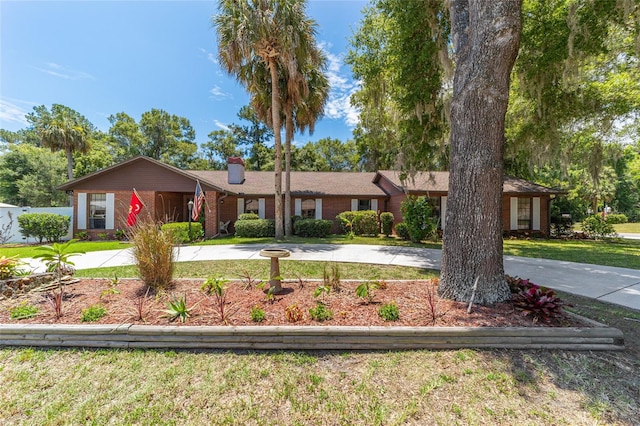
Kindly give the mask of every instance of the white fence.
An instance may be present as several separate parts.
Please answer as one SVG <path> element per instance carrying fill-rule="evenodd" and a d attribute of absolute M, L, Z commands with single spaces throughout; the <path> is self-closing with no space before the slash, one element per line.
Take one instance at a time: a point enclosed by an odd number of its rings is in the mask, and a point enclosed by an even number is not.
<path fill-rule="evenodd" d="M 13 222 L 9 232 L 8 230 L 9 239 L 6 243 L 37 243 L 37 239 L 33 238 L 25 238 L 20 233 L 17 217 L 23 214 L 30 213 L 50 213 L 69 216 L 71 219 L 69 230 L 66 236 L 62 237 L 63 240 L 70 240 L 73 236 L 73 231 L 72 227 L 73 221 L 73 207 L 43 207 L 39 208 L 27 207 L 0 207 L 0 229 L 3 230 L 11 223 L 10 214 Z"/>

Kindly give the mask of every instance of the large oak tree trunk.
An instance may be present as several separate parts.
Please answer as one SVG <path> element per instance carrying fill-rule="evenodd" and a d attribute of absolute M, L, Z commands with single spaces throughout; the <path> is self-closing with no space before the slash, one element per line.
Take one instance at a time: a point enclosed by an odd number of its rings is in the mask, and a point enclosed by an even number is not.
<path fill-rule="evenodd" d="M 502 233 L 502 197 L 505 115 L 508 102 L 510 74 L 518 52 L 521 29 L 522 0 L 451 0 L 451 20 L 456 63 L 451 110 L 451 156 L 445 232 L 443 238 L 443 257 L 439 296 L 467 302 L 472 298 L 474 282 L 478 277 L 477 290 L 473 298 L 475 303 L 488 304 L 508 299 L 510 294 L 504 275 Z"/>

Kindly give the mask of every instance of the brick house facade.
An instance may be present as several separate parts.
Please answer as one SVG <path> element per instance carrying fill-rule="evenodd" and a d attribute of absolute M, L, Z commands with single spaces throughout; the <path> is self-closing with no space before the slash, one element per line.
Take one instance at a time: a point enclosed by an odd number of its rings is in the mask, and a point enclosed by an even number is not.
<path fill-rule="evenodd" d="M 150 158 L 140 156 L 66 183 L 57 189 L 74 192 L 74 214 L 73 233 L 83 231 L 94 237 L 102 233 L 113 235 L 117 229 L 125 229 L 131 195 L 134 189 L 144 204 L 140 217 L 165 222 L 187 222 L 189 217 L 188 202 L 193 199 L 197 180 L 205 194 L 202 214 L 206 238 L 219 235 L 221 225 L 228 223 L 228 232 L 233 234 L 233 224 L 242 212 L 255 212 L 262 218 L 275 218 L 274 173 L 269 171 L 244 171 L 244 161 L 238 158 L 229 159 L 228 171 L 185 171 Z M 405 179 L 396 171 L 372 172 L 291 172 L 292 215 L 321 219 L 334 220 L 339 213 L 350 210 L 370 210 L 393 213 L 395 224 L 402 220 L 400 205 L 407 195 L 429 196 L 440 219 L 445 217 L 448 182 L 448 172 L 422 172 Z M 546 234 L 549 229 L 549 211 L 551 199 L 560 192 L 521 179 L 505 178 L 503 189 L 503 206 L 501 214 L 505 231 L 524 230 Z M 444 219 L 439 225 L 444 228 Z"/>

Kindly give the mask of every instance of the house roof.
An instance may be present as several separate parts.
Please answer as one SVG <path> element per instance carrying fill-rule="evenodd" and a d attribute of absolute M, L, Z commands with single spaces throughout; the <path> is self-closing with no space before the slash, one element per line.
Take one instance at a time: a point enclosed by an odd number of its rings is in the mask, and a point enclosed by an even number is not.
<path fill-rule="evenodd" d="M 418 172 L 413 175 L 409 175 L 405 178 L 401 171 L 382 170 L 377 172 L 374 182 L 378 182 L 380 178 L 385 178 L 400 190 L 408 192 L 448 192 L 449 180 L 449 172 L 444 171 L 428 172 Z M 540 194 L 558 194 L 563 192 L 540 185 L 518 178 L 505 176 L 503 183 L 503 193 Z"/>
<path fill-rule="evenodd" d="M 204 191 L 211 190 L 233 194 L 263 196 L 274 194 L 274 171 L 245 171 L 243 184 L 228 184 L 228 171 L 185 171 L 145 156 L 139 156 L 65 183 L 57 188 L 62 190 L 86 189 L 96 184 L 130 187 L 138 185 L 147 189 L 164 185 L 174 186 L 176 190 L 191 190 L 191 183 L 199 179 Z M 291 193 L 295 196 L 349 196 L 373 198 L 389 196 L 379 184 L 382 178 L 402 192 L 416 193 L 435 192 L 448 193 L 449 172 L 418 172 L 405 179 L 400 171 L 383 170 L 376 172 L 308 172 L 291 171 Z M 534 194 L 558 194 L 562 192 L 518 178 L 504 177 L 503 193 Z M 165 180 L 160 183 L 159 176 Z M 160 174 L 153 171 L 163 171 Z"/>
<path fill-rule="evenodd" d="M 387 195 L 374 181 L 375 173 L 371 172 L 362 173 L 358 172 L 309 172 L 291 171 L 291 193 L 296 196 L 315 195 L 383 197 Z M 206 182 L 227 192 L 238 194 L 257 195 L 274 195 L 274 171 L 245 171 L 245 181 L 241 184 L 228 184 L 228 171 L 189 171 L 189 173 L 198 177 L 201 182 Z"/>

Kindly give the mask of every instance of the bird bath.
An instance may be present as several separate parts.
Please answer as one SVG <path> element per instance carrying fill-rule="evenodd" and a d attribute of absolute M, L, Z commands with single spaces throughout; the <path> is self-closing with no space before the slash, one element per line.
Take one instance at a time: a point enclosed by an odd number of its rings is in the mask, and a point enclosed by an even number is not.
<path fill-rule="evenodd" d="M 269 257 L 271 260 L 270 279 L 269 284 L 273 294 L 278 294 L 283 292 L 283 289 L 281 285 L 281 279 L 279 265 L 279 258 L 284 257 L 290 257 L 290 251 L 285 249 L 262 249 L 260 252 L 260 256 L 265 257 Z"/>

